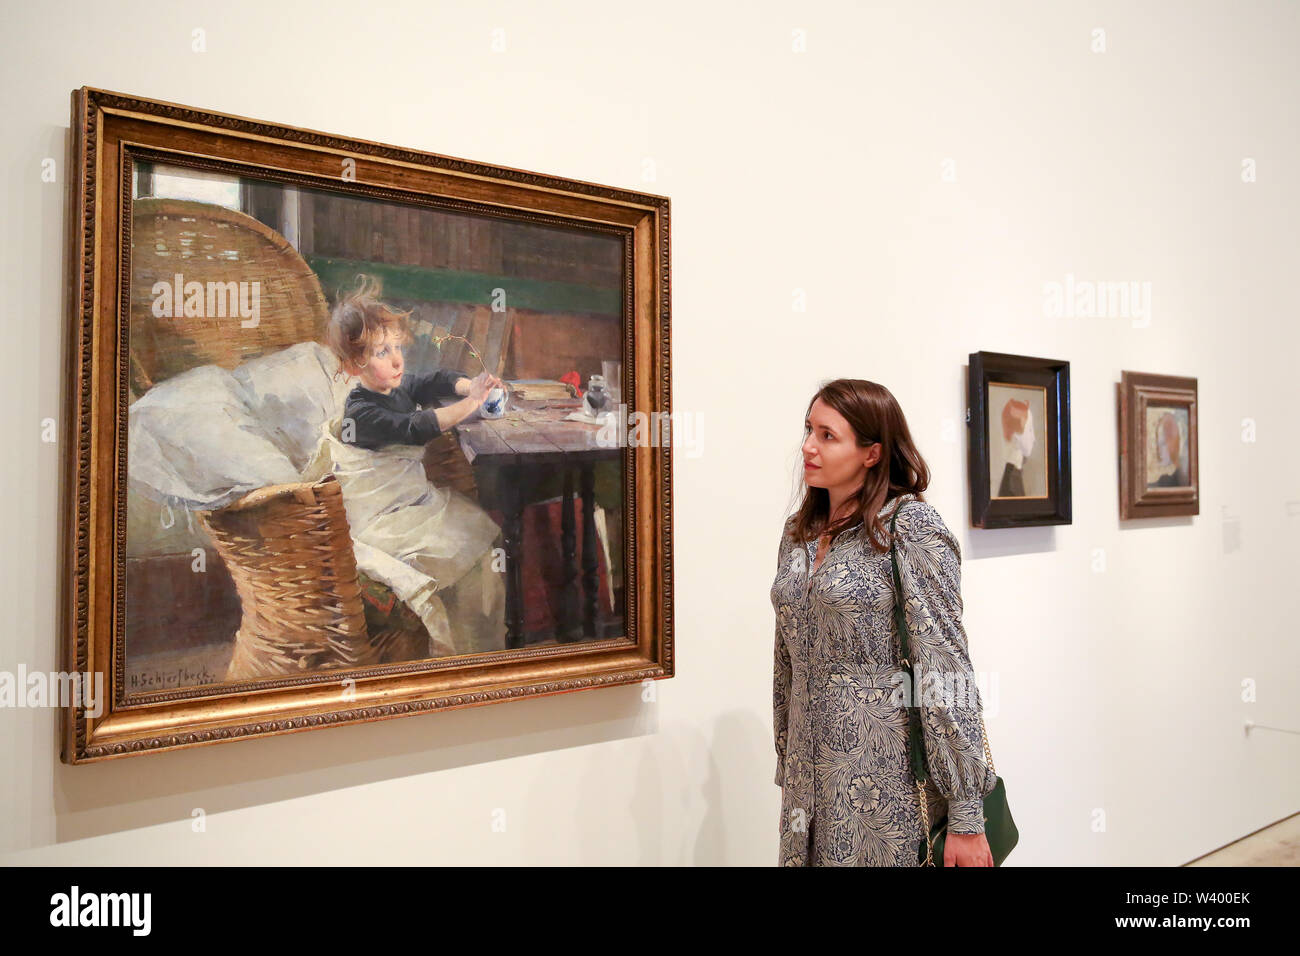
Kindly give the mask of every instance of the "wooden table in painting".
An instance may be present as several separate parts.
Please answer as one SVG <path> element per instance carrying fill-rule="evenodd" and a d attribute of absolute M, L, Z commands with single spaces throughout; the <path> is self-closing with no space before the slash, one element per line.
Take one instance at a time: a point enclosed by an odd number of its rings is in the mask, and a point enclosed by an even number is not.
<path fill-rule="evenodd" d="M 622 449 L 617 444 L 602 446 L 597 439 L 602 427 L 564 418 L 571 412 L 582 408 L 581 400 L 514 400 L 501 420 L 475 418 L 456 426 L 462 446 L 474 469 L 496 468 L 496 486 L 500 492 L 499 506 L 504 516 L 503 540 L 506 553 L 506 647 L 524 647 L 522 555 L 523 509 L 529 488 L 544 467 L 559 468 L 564 478 L 561 500 L 561 542 L 564 581 L 556 639 L 563 644 L 595 637 L 598 586 L 597 537 L 594 514 L 594 466 L 599 461 L 618 460 Z M 582 575 L 577 567 L 573 500 L 575 471 L 582 500 Z"/>

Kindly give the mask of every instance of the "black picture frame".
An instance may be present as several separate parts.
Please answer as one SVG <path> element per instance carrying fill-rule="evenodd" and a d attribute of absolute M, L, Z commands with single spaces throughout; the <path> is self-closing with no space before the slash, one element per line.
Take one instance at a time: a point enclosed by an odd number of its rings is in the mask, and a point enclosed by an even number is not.
<path fill-rule="evenodd" d="M 1072 522 L 1069 361 L 979 350 L 969 355 L 967 420 L 969 445 L 968 452 L 971 527 L 986 529 L 1068 524 Z M 991 473 L 990 422 L 993 416 L 998 424 L 1007 410 L 990 403 L 990 385 L 998 390 L 998 398 L 1010 389 L 1025 389 L 1028 397 L 1040 389 L 1044 422 L 1034 426 L 1041 429 L 1042 468 L 1041 483 L 1044 495 L 995 493 Z M 1004 481 L 996 491 L 1005 492 L 1008 484 Z M 1029 460 L 1040 461 L 1031 451 Z M 1026 406 L 1032 409 L 1034 403 L 1027 399 Z M 1013 490 L 1025 491 L 1011 483 Z"/>

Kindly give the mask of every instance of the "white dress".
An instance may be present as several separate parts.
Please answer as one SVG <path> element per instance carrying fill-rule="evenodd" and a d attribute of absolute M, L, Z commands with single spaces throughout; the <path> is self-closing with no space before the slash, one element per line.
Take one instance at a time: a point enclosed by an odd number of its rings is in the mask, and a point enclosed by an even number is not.
<path fill-rule="evenodd" d="M 423 469 L 424 446 L 397 444 L 370 450 L 341 441 L 341 414 L 323 424 L 320 447 L 306 475 L 318 477 L 330 469 L 339 481 L 359 569 L 388 585 L 423 621 L 435 644 L 463 655 L 505 648 L 504 606 L 505 590 L 499 527 L 483 508 L 456 490 L 431 484 Z"/>

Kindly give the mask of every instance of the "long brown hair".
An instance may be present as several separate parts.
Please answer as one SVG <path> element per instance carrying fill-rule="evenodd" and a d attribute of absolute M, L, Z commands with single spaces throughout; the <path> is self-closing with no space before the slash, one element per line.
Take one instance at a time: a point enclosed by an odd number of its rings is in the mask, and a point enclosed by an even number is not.
<path fill-rule="evenodd" d="M 839 378 L 823 385 L 809 402 L 807 416 L 818 398 L 842 415 L 852 428 L 857 446 L 864 449 L 877 440 L 882 444 L 880 460 L 866 471 L 862 486 L 854 497 L 850 514 L 827 527 L 830 509 L 828 489 L 806 485 L 804 496 L 794 516 L 792 532 L 798 541 L 805 541 L 829 530 L 832 538 L 861 521 L 871 547 L 881 554 L 887 551 L 891 542 L 879 513 L 887 502 L 902 494 L 911 493 L 923 502 L 930 475 L 928 467 L 914 444 L 904 415 L 895 397 L 885 386 L 867 380 Z"/>

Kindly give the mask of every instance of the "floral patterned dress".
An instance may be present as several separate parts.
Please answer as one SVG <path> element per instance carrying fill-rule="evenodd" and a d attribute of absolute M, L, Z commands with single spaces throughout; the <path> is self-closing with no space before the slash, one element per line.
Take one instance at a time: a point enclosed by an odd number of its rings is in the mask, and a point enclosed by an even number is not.
<path fill-rule="evenodd" d="M 777 765 L 775 781 L 782 789 L 779 864 L 786 866 L 917 866 L 922 832 L 920 797 L 910 764 L 907 713 L 899 698 L 900 658 L 898 633 L 893 618 L 895 594 L 890 553 L 878 554 L 867 543 L 862 522 L 840 534 L 814 573 L 818 541 L 795 543 L 791 534 L 792 517 L 784 529 L 771 596 L 776 615 L 773 702 Z M 949 679 L 949 688 L 966 688 L 965 695 L 918 695 L 929 779 L 926 784 L 930 822 L 948 812 L 950 833 L 983 833 L 982 801 L 998 779 L 984 758 L 980 695 L 975 685 L 961 618 L 960 547 L 933 506 L 908 493 L 890 500 L 879 512 L 887 531 L 896 504 L 899 565 L 914 666 L 923 691 L 929 673 Z"/>

